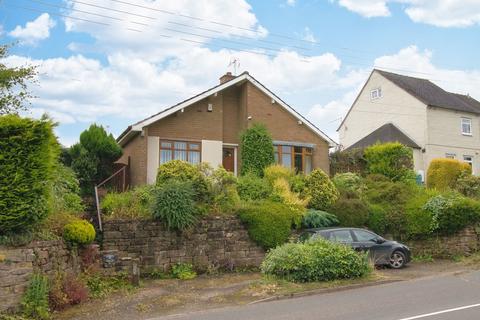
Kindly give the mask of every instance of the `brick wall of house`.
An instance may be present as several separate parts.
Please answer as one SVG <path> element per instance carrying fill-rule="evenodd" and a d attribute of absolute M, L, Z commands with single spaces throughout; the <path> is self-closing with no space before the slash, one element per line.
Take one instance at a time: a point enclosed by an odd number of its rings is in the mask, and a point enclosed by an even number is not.
<path fill-rule="evenodd" d="M 108 251 L 112 250 L 117 251 L 119 256 L 126 256 L 139 259 L 143 269 L 158 268 L 165 271 L 178 262 L 193 264 L 196 268 L 205 270 L 210 267 L 234 268 L 239 267 L 258 267 L 263 259 L 265 254 L 264 250 L 257 246 L 249 237 L 247 231 L 237 217 L 207 217 L 198 222 L 192 230 L 185 232 L 168 231 L 160 221 L 109 221 L 104 224 L 103 249 Z"/>
<path fill-rule="evenodd" d="M 118 162 L 126 164 L 128 163 L 128 157 L 130 157 L 130 184 L 133 186 L 142 185 L 146 183 L 147 167 L 147 139 L 138 134 L 128 143 L 123 148 L 123 153 L 122 157 L 118 161 Z"/>

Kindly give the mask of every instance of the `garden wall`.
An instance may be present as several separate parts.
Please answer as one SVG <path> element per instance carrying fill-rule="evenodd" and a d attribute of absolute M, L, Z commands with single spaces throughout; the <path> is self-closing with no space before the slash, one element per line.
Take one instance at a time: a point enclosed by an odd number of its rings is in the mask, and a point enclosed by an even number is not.
<path fill-rule="evenodd" d="M 57 271 L 72 272 L 77 264 L 76 256 L 72 255 L 62 240 L 56 240 L 54 241 L 39 241 L 33 242 L 27 246 L 17 248 L 0 246 L 0 312 L 18 307 L 23 293 L 28 285 L 30 278 L 34 271 L 39 271 L 52 277 Z"/>
<path fill-rule="evenodd" d="M 140 263 L 143 268 L 158 268 L 165 271 L 178 262 L 193 264 L 197 269 L 205 269 L 215 267 L 231 269 L 239 267 L 258 267 L 265 256 L 265 251 L 250 240 L 246 229 L 238 218 L 231 216 L 222 216 L 218 217 L 208 217 L 200 220 L 192 230 L 185 232 L 168 231 L 161 222 L 149 220 L 143 221 L 109 221 L 104 223 L 103 251 L 117 250 L 120 257 L 127 256 L 134 258 L 140 258 Z"/>
<path fill-rule="evenodd" d="M 417 255 L 430 255 L 439 258 L 448 258 L 461 255 L 469 255 L 479 250 L 480 246 L 479 243 L 478 230 L 474 227 L 468 227 L 452 236 L 439 236 L 428 239 L 422 240 L 408 241 L 406 244 L 411 248 L 413 256 Z"/>

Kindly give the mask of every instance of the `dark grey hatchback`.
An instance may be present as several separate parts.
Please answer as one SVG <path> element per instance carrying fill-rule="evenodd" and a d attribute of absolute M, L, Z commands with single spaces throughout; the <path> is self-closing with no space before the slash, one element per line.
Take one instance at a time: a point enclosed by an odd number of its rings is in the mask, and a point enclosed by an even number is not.
<path fill-rule="evenodd" d="M 302 238 L 314 238 L 320 236 L 330 241 L 342 243 L 349 246 L 358 251 L 368 251 L 371 258 L 376 265 L 386 265 L 396 269 L 400 269 L 410 262 L 411 258 L 411 254 L 410 250 L 407 246 L 395 241 L 387 240 L 372 232 L 364 229 L 354 228 L 320 228 L 318 229 L 308 229 Z"/>

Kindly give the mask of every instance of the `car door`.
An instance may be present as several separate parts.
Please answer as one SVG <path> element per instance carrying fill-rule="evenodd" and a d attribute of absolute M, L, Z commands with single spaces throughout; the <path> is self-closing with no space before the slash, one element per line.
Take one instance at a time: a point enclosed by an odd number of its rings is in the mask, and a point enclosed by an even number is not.
<path fill-rule="evenodd" d="M 386 253 L 384 249 L 382 244 L 378 243 L 377 238 L 378 240 L 379 236 L 373 233 L 366 230 L 356 229 L 353 230 L 354 240 L 354 247 L 358 248 L 359 251 L 364 251 L 368 252 L 373 261 L 377 263 L 384 260 Z"/>
<path fill-rule="evenodd" d="M 341 243 L 353 247 L 354 239 L 352 234 L 350 230 L 346 229 L 344 230 L 335 230 L 330 232 L 329 237 L 328 239 L 331 241 Z"/>

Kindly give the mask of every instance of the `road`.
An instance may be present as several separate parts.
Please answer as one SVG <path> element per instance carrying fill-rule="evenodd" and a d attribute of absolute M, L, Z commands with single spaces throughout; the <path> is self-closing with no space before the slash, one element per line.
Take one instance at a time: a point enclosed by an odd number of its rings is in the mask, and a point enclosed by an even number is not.
<path fill-rule="evenodd" d="M 181 320 L 185 319 L 206 320 L 237 320 L 260 319 L 270 320 L 291 319 L 299 319 L 358 320 L 412 320 L 416 319 L 435 320 L 480 320 L 480 271 L 472 272 L 453 275 L 447 275 L 361 288 L 331 293 L 267 302 L 258 303 L 239 307 L 232 307 L 206 311 L 155 318 L 155 320 Z"/>

